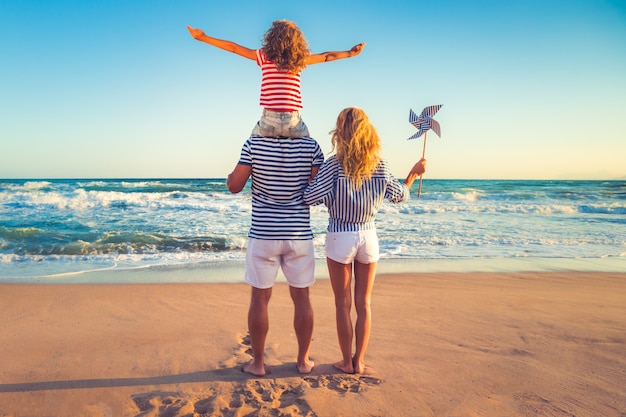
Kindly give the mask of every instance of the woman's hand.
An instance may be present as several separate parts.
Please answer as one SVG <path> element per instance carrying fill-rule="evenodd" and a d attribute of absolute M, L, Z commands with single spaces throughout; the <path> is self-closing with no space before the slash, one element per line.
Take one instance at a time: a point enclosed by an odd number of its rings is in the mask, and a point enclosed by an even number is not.
<path fill-rule="evenodd" d="M 422 158 L 412 167 L 404 182 L 410 189 L 415 180 L 426 172 L 426 159 Z"/>

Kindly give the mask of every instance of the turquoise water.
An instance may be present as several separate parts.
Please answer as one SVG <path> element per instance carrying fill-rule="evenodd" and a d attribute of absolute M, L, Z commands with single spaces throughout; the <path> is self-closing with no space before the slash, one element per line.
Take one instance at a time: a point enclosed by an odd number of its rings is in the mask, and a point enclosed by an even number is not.
<path fill-rule="evenodd" d="M 125 271 L 145 268 L 193 271 L 200 269 L 228 270 L 231 265 L 240 265 L 244 257 L 251 210 L 249 188 L 236 195 L 227 192 L 224 179 L 156 179 L 144 180 L 75 179 L 71 180 L 0 180 L 0 280 L 10 281 L 40 277 L 75 277 L 90 271 Z M 424 180 L 421 198 L 417 198 L 415 186 L 411 201 L 398 205 L 386 204 L 378 215 L 377 226 L 381 243 L 382 269 L 420 265 L 429 270 L 496 268 L 531 269 L 543 266 L 549 269 L 570 265 L 594 269 L 609 265 L 609 269 L 620 270 L 626 258 L 626 181 L 507 181 L 485 180 Z M 327 213 L 323 207 L 312 207 L 312 217 L 317 259 L 322 260 Z"/>

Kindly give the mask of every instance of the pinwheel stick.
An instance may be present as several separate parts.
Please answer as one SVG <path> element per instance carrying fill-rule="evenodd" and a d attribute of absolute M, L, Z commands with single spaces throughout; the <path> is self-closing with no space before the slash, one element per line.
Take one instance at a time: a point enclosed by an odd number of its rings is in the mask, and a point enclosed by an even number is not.
<path fill-rule="evenodd" d="M 427 130 L 424 134 L 424 139 L 423 150 L 422 159 L 426 158 L 425 157 L 425 153 L 427 136 L 428 131 Z M 418 198 L 419 198 L 421 194 L 422 180 L 422 174 L 419 179 L 418 194 Z"/>

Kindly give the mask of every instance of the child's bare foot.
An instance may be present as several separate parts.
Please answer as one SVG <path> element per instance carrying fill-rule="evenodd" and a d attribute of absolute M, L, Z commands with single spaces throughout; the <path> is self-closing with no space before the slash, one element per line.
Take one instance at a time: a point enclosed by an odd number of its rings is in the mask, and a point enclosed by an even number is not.
<path fill-rule="evenodd" d="M 297 364 L 297 368 L 300 373 L 303 374 L 307 374 L 311 373 L 315 365 L 314 361 L 310 360 L 306 360 L 301 364 Z"/>
<path fill-rule="evenodd" d="M 266 375 L 266 371 L 264 365 L 262 364 L 258 364 L 253 361 L 252 361 L 241 368 L 243 372 L 248 373 L 252 375 L 261 377 Z"/>
<path fill-rule="evenodd" d="M 336 362 L 333 366 L 337 369 L 345 373 L 349 373 L 350 374 L 354 373 L 354 368 L 352 363 L 350 360 L 347 364 L 345 361 L 338 361 L 340 362 Z"/>

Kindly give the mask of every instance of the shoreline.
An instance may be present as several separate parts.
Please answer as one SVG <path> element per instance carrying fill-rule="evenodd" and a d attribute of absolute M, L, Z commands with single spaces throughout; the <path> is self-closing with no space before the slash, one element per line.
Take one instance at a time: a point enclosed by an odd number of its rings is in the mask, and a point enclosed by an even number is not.
<path fill-rule="evenodd" d="M 122 269 L 102 269 L 38 277 L 15 277 L 7 278 L 0 276 L 0 284 L 76 284 L 99 283 L 103 284 L 144 283 L 242 283 L 245 268 L 244 260 L 230 260 L 226 261 L 204 262 L 172 265 L 156 265 Z M 468 273 L 503 272 L 557 272 L 562 271 L 605 272 L 609 273 L 626 271 L 626 256 L 604 258 L 530 258 L 444 259 L 384 258 L 379 261 L 376 274 L 451 273 L 463 272 Z M 315 279 L 329 279 L 326 264 L 324 259 L 316 259 Z M 285 282 L 281 271 L 276 282 Z"/>
<path fill-rule="evenodd" d="M 558 272 L 410 273 L 378 274 L 373 294 L 373 326 L 366 361 L 371 373 L 364 376 L 342 374 L 331 366 L 340 357 L 334 323 L 334 301 L 328 280 L 319 280 L 310 290 L 316 319 L 311 354 L 316 365 L 311 375 L 299 375 L 295 368 L 296 341 L 292 325 L 293 309 L 286 284 L 276 283 L 270 303 L 270 328 L 267 341 L 268 377 L 254 378 L 239 369 L 250 360 L 246 321 L 250 287 L 246 284 L 209 284 L 205 283 L 20 285 L 0 284 L 0 341 L 0 414 L 4 417 L 107 417 L 235 415 L 342 416 L 418 415 L 422 416 L 480 415 L 484 417 L 554 415 L 597 415 L 621 417 L 626 409 L 626 321 L 626 273 Z"/>

